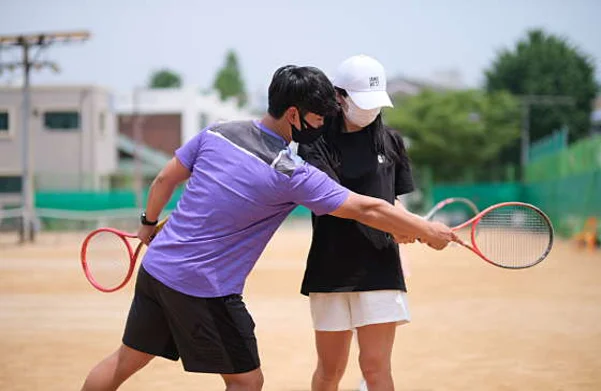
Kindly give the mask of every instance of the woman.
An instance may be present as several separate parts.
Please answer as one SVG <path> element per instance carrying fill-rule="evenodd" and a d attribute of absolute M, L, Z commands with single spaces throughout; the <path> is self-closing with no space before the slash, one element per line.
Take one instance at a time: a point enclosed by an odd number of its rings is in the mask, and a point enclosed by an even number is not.
<path fill-rule="evenodd" d="M 357 336 L 360 351 L 359 362 L 362 373 L 369 390 L 394 390 L 391 372 L 391 354 L 397 325 L 410 321 L 406 300 L 406 288 L 397 245 L 390 235 L 350 220 L 337 218 L 329 215 L 319 216 L 312 215 L 313 235 L 301 292 L 309 296 L 315 334 L 318 360 L 312 381 L 312 391 L 337 390 L 348 360 L 348 354 L 354 330 Z M 413 184 L 409 162 L 400 134 L 383 125 L 380 111 L 382 107 L 393 107 L 386 90 L 386 79 L 383 66 L 375 59 L 362 55 L 349 58 L 340 64 L 333 80 L 341 110 L 336 117 L 327 119 L 324 136 L 314 143 L 299 146 L 299 156 L 354 192 L 380 198 L 394 204 L 396 196 L 413 191 Z M 412 241 L 412 238 L 397 238 L 398 241 Z"/>

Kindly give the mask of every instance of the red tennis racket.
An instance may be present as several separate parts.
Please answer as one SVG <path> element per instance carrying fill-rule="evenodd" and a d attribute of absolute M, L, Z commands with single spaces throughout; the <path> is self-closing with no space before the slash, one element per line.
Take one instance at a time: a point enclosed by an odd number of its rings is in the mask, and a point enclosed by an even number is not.
<path fill-rule="evenodd" d="M 466 240 L 458 239 L 457 243 L 469 249 L 484 260 L 496 266 L 508 269 L 520 269 L 532 267 L 543 261 L 551 251 L 553 244 L 554 233 L 551 221 L 540 209 L 530 204 L 518 202 L 507 202 L 490 206 L 471 219 L 459 225 L 452 228 L 453 232 L 469 228 L 470 244 Z"/>
<path fill-rule="evenodd" d="M 94 288 L 106 293 L 117 291 L 127 284 L 131 278 L 139 255 L 144 245 L 141 241 L 134 249 L 128 239 L 137 238 L 137 234 L 125 232 L 109 227 L 102 227 L 91 232 L 83 241 L 81 251 L 81 262 L 85 276 Z M 167 219 L 166 217 L 156 225 L 153 237 L 161 230 Z"/>

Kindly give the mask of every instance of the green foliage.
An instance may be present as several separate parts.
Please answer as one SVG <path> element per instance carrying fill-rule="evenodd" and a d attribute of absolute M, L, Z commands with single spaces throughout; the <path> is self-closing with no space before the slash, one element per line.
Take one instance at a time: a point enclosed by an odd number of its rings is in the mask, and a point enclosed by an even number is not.
<path fill-rule="evenodd" d="M 231 97 L 237 98 L 239 107 L 246 105 L 247 101 L 247 95 L 245 91 L 245 86 L 242 78 L 236 53 L 231 49 L 226 56 L 226 63 L 217 73 L 213 86 L 220 94 L 220 98 L 224 100 Z"/>
<path fill-rule="evenodd" d="M 182 80 L 180 75 L 168 69 L 162 69 L 152 73 L 148 83 L 148 87 L 153 89 L 172 88 L 178 88 L 182 86 Z"/>
<path fill-rule="evenodd" d="M 568 96 L 574 98 L 575 106 L 532 106 L 530 117 L 530 141 L 536 141 L 565 125 L 569 127 L 571 141 L 580 138 L 589 132 L 590 124 L 591 104 L 597 93 L 598 87 L 594 78 L 594 64 L 590 57 L 571 44 L 564 38 L 549 34 L 541 30 L 531 30 L 524 39 L 520 40 L 513 49 L 500 52 L 490 69 L 486 71 L 486 86 L 488 91 L 506 90 L 516 95 L 537 95 Z"/>
<path fill-rule="evenodd" d="M 410 140 L 409 154 L 415 165 L 432 167 L 434 181 L 446 181 L 464 179 L 476 169 L 478 179 L 490 179 L 488 168 L 497 162 L 499 152 L 504 146 L 518 138 L 520 118 L 519 103 L 510 94 L 503 92 L 491 94 L 476 90 L 436 92 L 426 90 L 420 94 L 395 103 L 395 108 L 385 112 L 387 122 L 390 126 L 401 131 L 401 134 Z"/>

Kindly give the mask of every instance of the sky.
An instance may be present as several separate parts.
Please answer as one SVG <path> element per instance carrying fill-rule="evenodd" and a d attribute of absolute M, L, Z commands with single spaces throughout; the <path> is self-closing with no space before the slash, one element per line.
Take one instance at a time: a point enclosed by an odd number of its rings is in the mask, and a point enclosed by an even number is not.
<path fill-rule="evenodd" d="M 84 30 L 91 32 L 91 39 L 84 43 L 52 46 L 41 55 L 41 59 L 57 62 L 61 68 L 59 75 L 47 70 L 34 72 L 31 82 L 39 84 L 98 84 L 120 92 L 145 85 L 151 72 L 166 66 L 180 73 L 186 84 L 197 85 L 203 89 L 209 89 L 228 49 L 237 51 L 248 92 L 253 97 L 264 95 L 272 75 L 279 66 L 290 64 L 317 66 L 330 75 L 342 60 L 358 53 L 376 57 L 385 67 L 389 78 L 401 75 L 414 78 L 431 79 L 442 72 L 459 72 L 462 82 L 469 87 L 482 86 L 484 73 L 500 50 L 512 47 L 530 28 L 542 28 L 548 32 L 563 36 L 594 59 L 597 80 L 601 80 L 601 0 L 356 0 L 327 0 L 281 1 L 265 0 L 244 1 L 188 0 L 0 0 L 0 34 Z M 17 51 L 0 52 L 0 62 L 16 58 Z M 0 76 L 0 84 L 7 80 L 7 74 Z"/>

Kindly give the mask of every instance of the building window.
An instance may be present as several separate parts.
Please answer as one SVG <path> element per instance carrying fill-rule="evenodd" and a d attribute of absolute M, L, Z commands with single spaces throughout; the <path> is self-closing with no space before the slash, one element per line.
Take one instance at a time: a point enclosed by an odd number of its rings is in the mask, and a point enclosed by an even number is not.
<path fill-rule="evenodd" d="M 79 130 L 80 126 L 80 116 L 79 112 L 75 111 L 48 111 L 44 113 L 44 126 L 46 130 L 61 131 L 68 131 Z"/>
<path fill-rule="evenodd" d="M 20 176 L 0 176 L 0 194 L 20 193 L 22 189 L 22 184 L 21 186 L 22 181 Z"/>
<path fill-rule="evenodd" d="M 0 136 L 7 135 L 9 134 L 10 126 L 10 122 L 9 124 L 10 118 L 9 113 L 8 111 L 0 110 Z"/>

